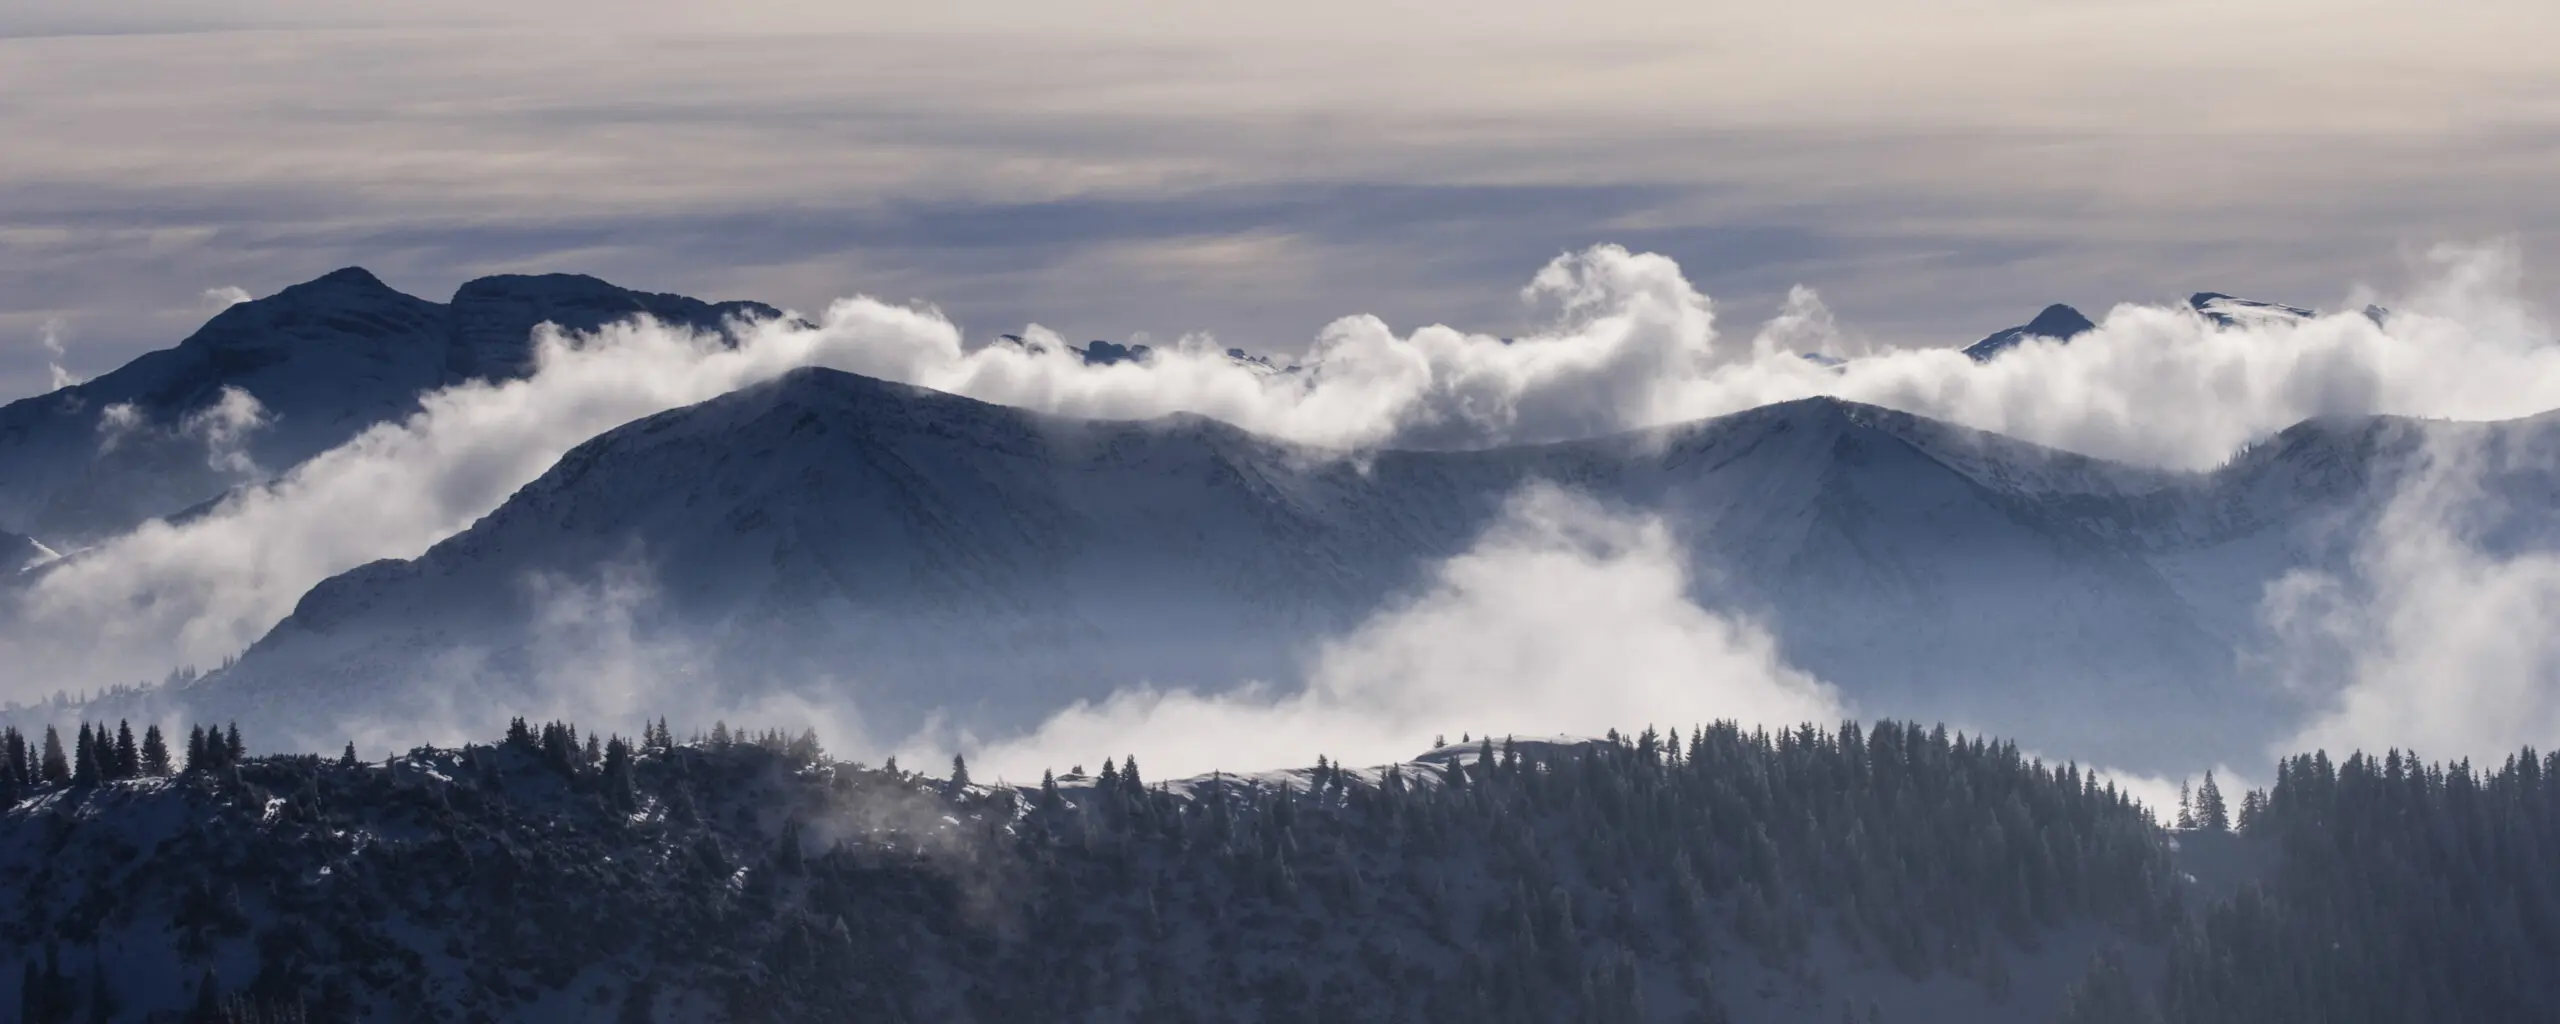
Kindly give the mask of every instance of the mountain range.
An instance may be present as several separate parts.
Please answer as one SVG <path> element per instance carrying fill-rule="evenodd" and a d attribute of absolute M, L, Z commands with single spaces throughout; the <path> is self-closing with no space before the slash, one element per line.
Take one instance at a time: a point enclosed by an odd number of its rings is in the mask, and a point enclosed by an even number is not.
<path fill-rule="evenodd" d="M 1302 678 L 1317 644 L 1415 596 L 1439 562 L 1466 550 L 1524 485 L 1548 482 L 1663 519 L 1684 543 L 1692 601 L 1767 626 L 1786 661 L 1838 686 L 1856 709 L 2026 735 L 2102 764 L 2155 769 L 2255 754 L 2310 697 L 2246 673 L 2266 584 L 2293 569 L 2335 567 L 2428 437 L 2451 426 L 2377 417 L 2305 422 L 2206 474 L 2130 467 L 1854 402 L 1812 398 L 1624 436 L 1484 450 L 1339 452 L 1281 442 L 1198 416 L 1104 422 L 1047 415 L 825 369 L 810 369 L 623 426 L 581 445 L 474 525 L 411 559 L 370 563 L 321 583 L 235 663 L 187 685 L 114 699 L 196 718 L 253 717 L 296 746 L 327 747 L 370 723 L 440 723 L 465 733 L 577 687 L 731 708 L 782 697 L 851 709 L 884 736 L 933 720 L 993 736 L 1134 684 L 1212 690 Z M 92 455 L 101 404 L 135 402 L 153 423 L 181 422 L 226 387 L 249 389 L 276 419 L 248 444 L 261 467 L 279 467 L 410 408 L 427 387 L 526 372 L 532 323 L 586 327 L 636 312 L 701 326 L 772 309 L 635 293 L 581 277 L 484 278 L 441 305 L 399 296 L 362 271 L 343 271 L 227 311 L 186 342 L 74 390 L 10 405 L 0 464 L 50 468 L 7 476 L 6 508 L 49 522 L 83 508 L 101 524 L 172 511 L 228 485 L 216 474 L 178 475 L 124 490 L 124 449 Z M 2088 322 L 2061 305 L 1979 347 Z M 2541 437 L 2546 421 L 2494 429 Z"/>

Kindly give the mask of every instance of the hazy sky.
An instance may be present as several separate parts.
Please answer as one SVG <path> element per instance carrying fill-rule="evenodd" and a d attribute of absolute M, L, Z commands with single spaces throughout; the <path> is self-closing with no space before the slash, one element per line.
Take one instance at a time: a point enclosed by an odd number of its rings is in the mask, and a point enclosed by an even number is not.
<path fill-rule="evenodd" d="M 1602 241 L 1669 254 L 1734 322 L 1769 317 L 1791 283 L 1817 287 L 1850 333 L 1897 345 L 1964 342 L 2061 300 L 2091 308 L 2211 289 L 2334 306 L 2359 283 L 2397 284 L 2410 254 L 2440 241 L 2518 240 L 2532 297 L 2551 297 L 2560 247 L 2560 20 L 2546 0 L 2453 3 L 2138 0 L 1726 3 L 1156 3 L 722 4 L 519 0 L 436 4 L 433 19 L 292 0 L 0 6 L 0 398 L 43 391 L 52 361 L 89 376 L 180 338 L 210 313 L 207 288 L 263 293 L 350 263 L 433 299 L 479 273 L 568 269 L 638 287 L 810 307 L 849 293 L 935 302 L 979 339 L 1037 320 L 1075 338 L 1212 332 L 1231 345 L 1294 353 L 1340 314 L 1503 331 L 1526 325 L 1518 288 L 1552 255 Z"/>

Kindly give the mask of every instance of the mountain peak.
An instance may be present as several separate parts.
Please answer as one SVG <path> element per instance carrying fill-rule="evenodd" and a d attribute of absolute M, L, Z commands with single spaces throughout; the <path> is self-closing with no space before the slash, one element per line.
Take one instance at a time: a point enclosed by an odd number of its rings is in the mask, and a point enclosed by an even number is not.
<path fill-rule="evenodd" d="M 362 266 L 348 266 L 330 272 L 312 280 L 307 284 L 327 284 L 343 286 L 351 285 L 364 287 L 388 289 L 387 285 L 374 274 Z"/>
<path fill-rule="evenodd" d="M 2239 298 L 2225 293 L 2213 292 L 2199 292 L 2189 296 L 2189 307 L 2215 325 L 2226 328 L 2291 323 L 2316 317 L 2318 313 L 2314 310 L 2266 301 Z"/>
<path fill-rule="evenodd" d="M 2075 308 L 2065 304 L 2056 303 L 2046 307 L 2026 324 L 1993 333 L 1965 349 L 1965 354 L 1978 362 L 1986 362 L 2031 337 L 2048 338 L 2065 341 L 2095 329 L 2095 324 Z"/>
<path fill-rule="evenodd" d="M 2055 303 L 2046 307 L 2024 327 L 2036 336 L 2059 338 L 2068 338 L 2095 329 L 2096 325 L 2078 310 L 2066 304 Z"/>

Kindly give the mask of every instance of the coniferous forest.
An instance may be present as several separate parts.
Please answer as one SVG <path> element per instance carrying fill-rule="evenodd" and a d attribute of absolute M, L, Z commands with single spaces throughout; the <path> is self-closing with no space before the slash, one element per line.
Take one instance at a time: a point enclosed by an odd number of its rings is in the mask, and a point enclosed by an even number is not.
<path fill-rule="evenodd" d="M 2295 757 L 2232 815 L 2210 782 L 2173 829 L 2090 773 L 2027 759 L 2014 745 L 1896 722 L 1759 733 L 1728 725 L 1573 742 L 1467 738 L 1408 764 L 1155 781 L 1130 757 L 1020 785 L 972 785 L 964 760 L 935 775 L 832 761 L 812 736 L 714 729 L 681 739 L 659 722 L 630 739 L 518 721 L 499 743 L 384 758 L 244 757 L 238 728 L 192 728 L 175 756 L 155 728 L 0 735 L 0 876 L 7 1004 L 21 1020 L 1170 1021 L 2526 1021 L 2559 1019 L 2560 908 L 2545 851 L 2560 848 L 2559 762 L 2524 751 L 2490 772 L 2403 756 Z M 2255 864 L 2225 892 L 2194 878 Z"/>

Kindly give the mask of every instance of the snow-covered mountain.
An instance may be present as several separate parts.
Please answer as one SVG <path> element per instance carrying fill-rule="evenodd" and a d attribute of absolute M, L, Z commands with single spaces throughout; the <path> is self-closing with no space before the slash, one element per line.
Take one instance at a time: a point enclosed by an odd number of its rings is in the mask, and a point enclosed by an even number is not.
<path fill-rule="evenodd" d="M 497 276 L 467 282 L 444 304 L 397 293 L 362 268 L 348 268 L 228 308 L 173 348 L 152 352 L 92 381 L 0 406 L 0 524 L 64 549 L 197 505 L 258 474 L 279 472 L 374 425 L 415 411 L 418 395 L 466 380 L 520 376 L 530 368 L 532 329 L 543 322 L 583 331 L 640 314 L 709 329 L 732 317 L 775 316 L 775 310 L 755 303 L 707 303 L 680 296 L 637 292 L 577 275 Z"/>
<path fill-rule="evenodd" d="M 2265 581 L 2288 568 L 2335 563 L 2350 519 L 2370 513 L 2379 461 L 2421 429 L 2401 420 L 2305 424 L 2210 475 L 2136 469 L 1851 402 L 1810 399 L 1640 434 L 1511 449 L 1343 454 L 1289 446 L 1198 417 L 1107 423 L 1057 418 L 813 368 L 615 430 L 581 446 L 479 523 L 412 560 L 374 563 L 324 582 L 234 666 L 181 693 L 196 715 L 254 716 L 314 744 L 373 721 L 467 721 L 539 704 L 534 680 L 630 663 L 686 692 L 736 699 L 786 690 L 854 709 L 887 736 L 937 710 L 987 735 L 1138 682 L 1220 689 L 1248 679 L 1296 680 L 1311 645 L 1414 592 L 1435 562 L 1465 550 L 1521 485 L 1542 480 L 1665 517 L 1688 545 L 1695 601 L 1767 624 L 1790 662 L 1840 686 L 1859 709 L 2031 734 L 2102 763 L 2139 766 L 2252 753 L 2295 698 L 2236 673 Z"/>

